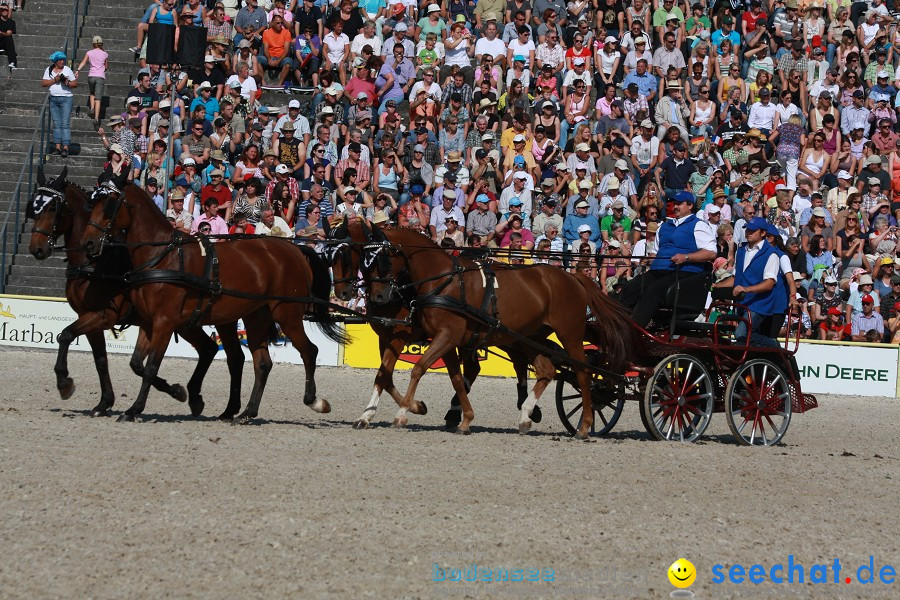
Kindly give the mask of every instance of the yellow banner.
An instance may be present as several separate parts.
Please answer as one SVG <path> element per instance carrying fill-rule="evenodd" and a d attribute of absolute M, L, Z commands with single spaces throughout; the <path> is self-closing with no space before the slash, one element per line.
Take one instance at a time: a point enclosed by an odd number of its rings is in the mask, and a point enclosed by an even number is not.
<path fill-rule="evenodd" d="M 378 337 L 368 325 L 358 324 L 348 324 L 346 328 L 351 337 L 351 341 L 344 349 L 344 364 L 352 367 L 377 369 L 381 363 L 381 355 L 379 349 Z M 515 373 L 504 352 L 494 347 L 478 351 L 478 358 L 481 364 L 481 375 L 490 376 L 515 377 Z M 408 344 L 403 349 L 395 368 L 399 370 L 410 370 L 428 348 L 429 340 L 423 340 Z M 447 372 L 440 359 L 430 370 L 436 371 Z"/>

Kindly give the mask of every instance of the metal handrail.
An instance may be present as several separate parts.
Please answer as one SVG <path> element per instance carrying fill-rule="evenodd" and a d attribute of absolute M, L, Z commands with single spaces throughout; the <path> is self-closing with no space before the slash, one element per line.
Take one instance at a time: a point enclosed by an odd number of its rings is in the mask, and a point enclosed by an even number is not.
<path fill-rule="evenodd" d="M 18 178 L 5 219 L 0 227 L 0 240 L 2 240 L 2 253 L 0 253 L 0 293 L 5 293 L 7 286 L 12 259 L 18 252 L 21 237 L 22 215 L 22 197 L 23 193 L 29 196 L 34 188 L 34 160 L 37 151 L 38 166 L 42 168 L 45 163 L 45 152 L 50 129 L 49 90 L 43 101 L 29 147 Z M 71 17 L 71 27 L 67 32 L 63 44 L 64 51 L 70 59 L 70 63 L 74 65 L 79 45 L 79 34 L 90 0 L 74 0 Z M 12 223 L 12 247 L 10 252 L 9 245 L 10 227 Z M 27 177 L 27 187 L 22 189 Z"/>

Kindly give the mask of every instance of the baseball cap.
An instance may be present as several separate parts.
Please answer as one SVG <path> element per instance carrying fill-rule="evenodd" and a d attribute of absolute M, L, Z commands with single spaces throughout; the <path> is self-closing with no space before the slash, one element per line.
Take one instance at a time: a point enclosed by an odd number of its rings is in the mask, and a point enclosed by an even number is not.
<path fill-rule="evenodd" d="M 832 307 L 828 309 L 827 313 L 830 315 L 838 315 L 838 316 L 842 314 L 839 308 L 836 307 Z"/>
<path fill-rule="evenodd" d="M 528 176 L 529 175 L 525 172 L 521 171 L 515 173 L 513 177 L 516 179 L 525 180 L 527 180 Z"/>
<path fill-rule="evenodd" d="M 580 57 L 576 57 L 573 61 L 573 65 L 583 65 L 586 63 L 585 62 L 584 58 Z"/>
<path fill-rule="evenodd" d="M 874 300 L 872 296 L 868 294 L 866 294 L 862 296 L 861 300 L 863 304 L 874 304 Z"/>
<path fill-rule="evenodd" d="M 620 185 L 619 179 L 617 177 L 613 176 L 608 179 L 607 185 L 608 189 L 619 189 Z M 617 201 L 617 203 L 622 203 L 619 201 Z"/>
<path fill-rule="evenodd" d="M 413 195 L 420 195 L 424 193 L 425 189 L 425 187 L 421 184 L 413 184 L 410 189 L 410 193 Z"/>
<path fill-rule="evenodd" d="M 408 28 L 406 24 L 402 22 L 400 22 L 395 26 L 394 31 L 401 32 L 405 32 L 409 29 Z"/>
<path fill-rule="evenodd" d="M 883 163 L 879 155 L 872 155 L 867 158 L 865 162 L 866 166 L 875 164 L 879 164 Z"/>
<path fill-rule="evenodd" d="M 585 207 L 585 208 L 589 207 L 589 203 L 585 200 L 580 200 L 575 204 L 575 208 L 580 208 Z"/>
<path fill-rule="evenodd" d="M 881 186 L 881 182 L 878 178 L 874 177 L 869 177 L 871 178 L 868 178 L 867 182 L 869 186 L 874 186 L 876 185 Z"/>
<path fill-rule="evenodd" d="M 522 155 L 518 155 L 514 157 L 514 165 L 520 166 L 518 165 L 524 166 L 525 164 L 525 159 Z"/>
<path fill-rule="evenodd" d="M 721 213 L 721 209 L 718 205 L 712 204 L 707 207 L 707 214 L 716 214 Z"/>
<path fill-rule="evenodd" d="M 643 119 L 645 120 L 641 121 L 640 126 L 643 128 L 652 128 L 653 124 L 651 120 L 649 119 Z"/>
<path fill-rule="evenodd" d="M 522 206 L 523 204 L 522 200 L 518 197 L 513 197 L 509 202 L 509 206 Z"/>
<path fill-rule="evenodd" d="M 575 148 L 576 151 L 583 151 L 587 152 L 590 151 L 590 146 L 586 143 L 583 142 L 576 145 Z"/>
<path fill-rule="evenodd" d="M 586 223 L 579 225 L 577 229 L 578 233 L 587 232 L 591 232 L 592 230 L 590 225 Z"/>
<path fill-rule="evenodd" d="M 853 92 L 853 97 L 856 98 L 864 98 L 865 94 L 864 94 L 863 90 L 859 89 Z"/>
<path fill-rule="evenodd" d="M 844 179 L 848 180 L 853 179 L 851 175 L 848 171 L 844 170 L 840 170 L 837 174 L 837 178 L 840 179 Z"/>
<path fill-rule="evenodd" d="M 456 190 L 446 189 L 446 187 L 443 191 L 443 197 L 449 199 L 455 199 L 456 197 Z"/>
<path fill-rule="evenodd" d="M 288 174 L 290 171 L 289 167 L 285 164 L 280 164 L 276 167 L 275 172 L 278 174 Z"/>
<path fill-rule="evenodd" d="M 626 171 L 628 170 L 628 166 L 627 162 L 623 159 L 620 159 L 615 162 L 614 168 L 621 170 Z"/>
<path fill-rule="evenodd" d="M 476 203 L 479 203 L 488 204 L 490 200 L 488 196 L 485 194 L 479 194 L 476 198 Z"/>
<path fill-rule="evenodd" d="M 696 199 L 693 193 L 686 191 L 680 191 L 675 194 L 674 199 L 675 203 L 686 203 L 695 204 Z"/>
<path fill-rule="evenodd" d="M 551 178 L 547 177 L 549 178 L 544 178 L 541 182 L 542 187 L 543 186 L 553 186 L 557 183 L 556 182 L 554 178 Z"/>
<path fill-rule="evenodd" d="M 522 134 L 518 134 L 514 136 L 513 141 L 515 143 L 524 142 L 526 141 L 526 137 Z"/>
<path fill-rule="evenodd" d="M 812 215 L 816 217 L 825 217 L 828 215 L 827 214 L 824 208 L 820 207 L 817 207 L 812 210 Z"/>
<path fill-rule="evenodd" d="M 767 230 L 768 223 L 764 218 L 758 217 L 754 217 L 748 221 L 745 227 L 746 231 L 750 231 Z"/>
<path fill-rule="evenodd" d="M 582 179 L 580 183 L 579 184 L 579 189 L 591 189 L 592 185 L 590 181 L 586 179 Z"/>
<path fill-rule="evenodd" d="M 288 106 L 289 109 L 298 109 L 300 108 L 300 104 L 298 100 L 297 99 L 293 99 L 289 101 Z"/>

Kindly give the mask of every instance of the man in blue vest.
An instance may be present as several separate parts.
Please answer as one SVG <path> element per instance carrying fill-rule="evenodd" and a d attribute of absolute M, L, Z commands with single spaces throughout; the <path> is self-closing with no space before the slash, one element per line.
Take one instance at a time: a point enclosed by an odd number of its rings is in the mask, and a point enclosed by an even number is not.
<path fill-rule="evenodd" d="M 764 323 L 768 317 L 785 308 L 786 300 L 784 278 L 780 276 L 780 261 L 775 247 L 766 241 L 767 221 L 760 217 L 754 217 L 745 226 L 747 242 L 738 249 L 736 253 L 733 296 L 748 309 L 752 328 L 750 332 L 750 343 L 754 346 L 778 347 L 777 341 L 765 335 Z M 746 323 L 741 322 L 736 326 L 735 337 L 740 343 L 747 339 L 748 333 Z"/>
<path fill-rule="evenodd" d="M 672 206 L 674 217 L 666 221 L 658 230 L 658 251 L 648 271 L 632 280 L 621 293 L 619 299 L 623 305 L 632 309 L 632 319 L 642 327 L 646 327 L 662 303 L 668 289 L 679 276 L 682 286 L 691 286 L 691 279 L 702 279 L 706 265 L 716 257 L 716 235 L 709 224 L 697 218 L 693 213 L 695 198 L 691 192 L 682 191 L 675 194 Z"/>

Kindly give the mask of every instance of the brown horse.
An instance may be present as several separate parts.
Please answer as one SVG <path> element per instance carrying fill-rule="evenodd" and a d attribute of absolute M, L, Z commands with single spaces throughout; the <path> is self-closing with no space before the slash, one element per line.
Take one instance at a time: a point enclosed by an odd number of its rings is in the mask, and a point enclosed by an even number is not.
<path fill-rule="evenodd" d="M 421 404 L 413 399 L 419 380 L 434 361 L 452 349 L 474 343 L 517 347 L 528 353 L 536 372 L 537 381 L 521 410 L 518 430 L 523 433 L 530 429 L 532 408 L 556 373 L 551 351 L 542 348 L 551 332 L 555 333 L 575 372 L 582 395 L 582 423 L 575 436 L 586 440 L 593 421 L 590 379 L 593 369 L 587 365 L 583 344 L 586 337 L 604 351 L 604 364 L 600 367 L 612 376 L 624 368 L 632 337 L 627 315 L 621 307 L 604 295 L 595 282 L 581 275 L 571 275 L 556 267 L 541 265 L 496 270 L 493 297 L 486 290 L 490 289 L 484 265 L 449 254 L 429 239 L 411 230 L 374 228 L 373 243 L 366 247 L 363 260 L 378 275 L 370 280 L 370 297 L 376 302 L 385 302 L 399 290 L 410 289 L 415 293 L 413 308 L 414 321 L 433 341 L 413 370 L 407 392 L 400 405 L 416 415 L 422 412 Z M 468 433 L 474 414 L 463 385 L 458 363 L 450 361 L 447 366 L 462 406 L 463 420 L 457 432 Z M 588 328 L 588 310 L 592 317 Z"/>
<path fill-rule="evenodd" d="M 375 319 L 368 322 L 378 336 L 382 361 L 375 378 L 371 399 L 360 417 L 354 424 L 357 429 L 367 428 L 376 411 L 383 391 L 387 391 L 401 407 L 394 421 L 395 426 L 404 426 L 408 421 L 402 402 L 403 395 L 395 388 L 392 376 L 397 361 L 404 346 L 409 343 L 422 340 L 426 337 L 421 329 L 405 322 L 410 313 L 409 304 L 413 297 L 410 293 L 398 294 L 387 301 L 377 305 L 370 300 L 367 306 L 367 316 Z M 361 219 L 358 223 L 349 224 L 346 218 L 340 224 L 328 233 L 330 244 L 328 251 L 332 268 L 335 295 L 345 302 L 355 297 L 360 283 L 358 275 L 361 271 L 364 283 L 371 277 L 369 268 L 361 269 L 363 249 L 366 244 L 372 242 L 372 232 Z M 462 364 L 464 386 L 468 392 L 480 372 L 481 366 L 474 352 L 464 350 L 458 353 L 456 347 L 449 352 L 453 355 L 449 360 L 459 360 Z M 527 357 L 513 348 L 503 348 L 509 355 L 517 376 L 518 409 L 527 398 Z M 445 415 L 446 428 L 453 430 L 462 422 L 459 398 L 457 393 L 451 400 L 451 407 Z M 536 422 L 541 422 L 540 408 L 536 405 L 531 418 Z"/>
<path fill-rule="evenodd" d="M 115 398 L 109 375 L 106 348 L 103 332 L 116 326 L 137 322 L 121 278 L 130 263 L 124 248 L 105 254 L 94 264 L 89 265 L 85 252 L 75 246 L 86 228 L 89 212 L 89 199 L 86 191 L 66 180 L 67 168 L 57 178 L 48 182 L 41 168 L 38 172 L 39 187 L 29 203 L 27 215 L 35 220 L 28 250 L 37 260 L 50 258 L 61 235 L 64 241 L 68 264 L 66 295 L 69 304 L 78 316 L 77 320 L 65 328 L 58 337 L 59 347 L 55 369 L 58 390 L 62 399 L 68 399 L 74 393 L 75 385 L 68 372 L 67 357 L 70 344 L 81 335 L 85 335 L 90 343 L 101 386 L 101 402 L 91 411 L 91 416 L 107 416 Z M 193 375 L 187 385 L 187 391 L 179 384 L 171 385 L 159 377 L 153 378 L 153 386 L 182 402 L 187 398 L 193 416 L 199 416 L 205 407 L 201 392 L 203 379 L 218 349 L 217 344 L 199 327 L 179 329 L 179 334 L 197 350 L 199 359 Z M 235 324 L 218 328 L 228 359 L 228 367 L 231 374 L 230 403 L 240 404 L 240 387 L 244 359 Z M 147 337 L 142 326 L 130 365 L 137 375 L 142 376 Z"/>
<path fill-rule="evenodd" d="M 326 400 L 316 399 L 315 372 L 318 349 L 308 338 L 304 329 L 303 317 L 310 304 L 318 326 L 327 337 L 339 343 L 347 342 L 345 334 L 329 317 L 327 304 L 331 287 L 327 265 L 312 250 L 279 238 L 265 237 L 217 243 L 176 233 L 144 190 L 129 184 L 123 192 L 111 185 L 93 210 L 81 243 L 89 253 L 100 253 L 118 237 L 125 242 L 133 267 L 130 273 L 131 300 L 136 310 L 150 325 L 147 363 L 140 392 L 133 406 L 125 412 L 131 418 L 143 411 L 152 377 L 156 375 L 170 337 L 175 330 L 188 324 L 218 324 L 244 320 L 254 364 L 255 382 L 247 407 L 235 422 L 245 423 L 256 417 L 272 362 L 268 350 L 268 335 L 273 320 L 278 323 L 302 356 L 306 375 L 304 403 L 317 412 L 330 412 L 330 407 Z"/>

